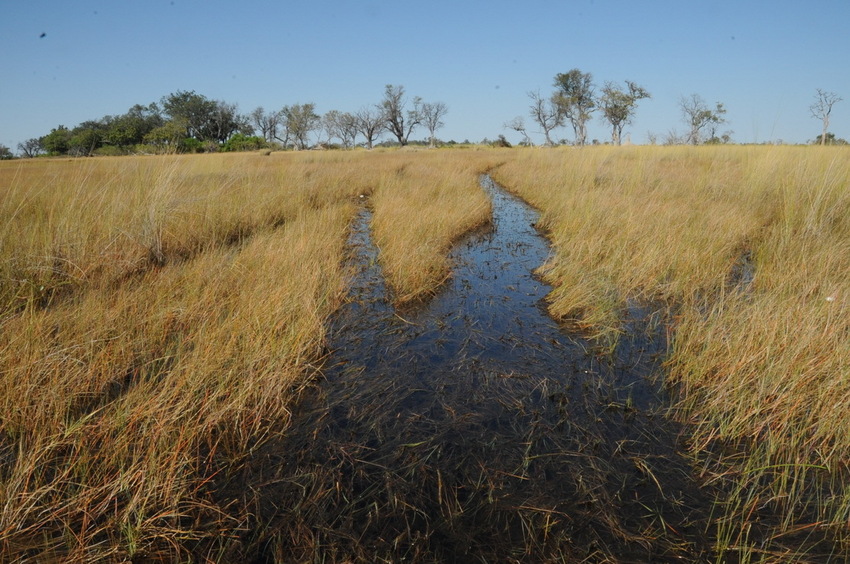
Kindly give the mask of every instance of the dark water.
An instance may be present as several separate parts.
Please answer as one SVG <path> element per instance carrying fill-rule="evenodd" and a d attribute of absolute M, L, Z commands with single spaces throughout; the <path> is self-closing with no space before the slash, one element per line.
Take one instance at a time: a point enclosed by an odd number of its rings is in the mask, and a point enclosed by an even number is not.
<path fill-rule="evenodd" d="M 552 289 L 532 274 L 551 254 L 547 240 L 534 229 L 537 213 L 483 176 L 482 185 L 494 202 L 491 228 L 465 237 L 452 252 L 453 276 L 436 297 L 414 310 L 397 311 L 392 305 L 369 234 L 370 212 L 363 210 L 350 237 L 351 263 L 356 272 L 349 299 L 332 323 L 324 377 L 297 407 L 288 442 L 264 454 L 267 468 L 259 491 L 262 513 L 269 523 L 265 561 L 512 561 L 691 561 L 705 559 L 705 501 L 690 476 L 689 464 L 678 453 L 680 430 L 663 416 L 664 399 L 658 381 L 667 344 L 639 307 L 631 308 L 625 332 L 613 354 L 601 354 L 588 342 L 562 328 L 546 313 L 544 297 Z"/>

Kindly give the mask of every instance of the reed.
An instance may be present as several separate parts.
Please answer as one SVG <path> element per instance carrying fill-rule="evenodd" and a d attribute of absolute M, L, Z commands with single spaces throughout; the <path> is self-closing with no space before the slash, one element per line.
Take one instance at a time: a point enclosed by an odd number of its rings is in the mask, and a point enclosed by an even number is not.
<path fill-rule="evenodd" d="M 417 154 L 401 153 L 391 159 L 392 167 L 385 169 L 379 178 L 372 200 L 374 211 L 372 227 L 376 244 L 380 250 L 384 273 L 394 292 L 395 301 L 400 304 L 414 302 L 431 295 L 450 274 L 450 266 L 447 256 L 453 242 L 462 235 L 474 229 L 482 227 L 490 222 L 491 206 L 479 183 L 480 174 L 495 164 L 499 155 L 489 152 L 443 151 L 422 151 Z"/>
<path fill-rule="evenodd" d="M 361 189 L 343 168 L 336 171 L 304 158 L 208 157 L 24 163 L 7 190 L 19 202 L 4 209 L 13 211 L 4 235 L 6 307 L 0 339 L 0 548 L 5 559 L 96 561 L 126 559 L 233 559 L 252 518 L 249 501 L 224 495 L 221 487 L 255 447 L 287 428 L 291 405 L 322 355 L 324 323 L 341 298 L 346 277 L 341 267 L 346 230 L 357 208 L 350 202 Z M 75 269 L 42 273 L 44 264 L 56 264 L 58 254 Z M 21 291 L 21 280 L 38 275 L 40 287 L 29 295 Z M 23 226 L 39 236 L 14 237 Z"/>
<path fill-rule="evenodd" d="M 615 341 L 630 304 L 650 303 L 665 312 L 671 339 L 668 382 L 680 392 L 679 417 L 694 422 L 693 453 L 703 463 L 705 479 L 723 485 L 718 554 L 734 551 L 742 559 L 805 557 L 804 551 L 824 549 L 813 541 L 834 536 L 840 541 L 824 550 L 848 552 L 846 529 L 849 503 L 846 461 L 850 455 L 848 367 L 850 363 L 850 317 L 847 304 L 850 291 L 850 156 L 844 149 L 774 147 L 682 148 L 632 147 L 584 150 L 524 151 L 495 171 L 495 178 L 543 210 L 542 225 L 551 232 L 557 251 L 543 273 L 557 287 L 551 296 L 551 313 L 589 331 L 604 342 Z"/>
<path fill-rule="evenodd" d="M 592 147 L 552 149 L 271 153 L 0 162 L 0 519 L 0 554 L 9 561 L 198 560 L 237 561 L 249 555 L 262 527 L 258 500 L 237 482 L 265 444 L 287 434 L 300 391 L 321 367 L 328 319 L 344 299 L 348 275 L 344 259 L 346 234 L 359 206 L 369 204 L 381 263 L 397 304 L 412 304 L 434 293 L 452 271 L 446 257 L 451 245 L 471 229 L 486 228 L 491 208 L 477 181 L 483 171 L 542 211 L 540 225 L 553 240 L 553 255 L 541 273 L 555 288 L 549 298 L 551 313 L 613 351 L 631 310 L 649 306 L 668 332 L 667 382 L 679 398 L 672 415 L 688 424 L 694 468 L 718 499 L 713 523 L 718 557 L 747 561 L 849 556 L 846 525 L 850 516 L 850 422 L 850 337 L 850 155 L 841 147 Z M 557 515 L 529 511 L 513 515 L 530 540 Z M 439 474 L 435 498 L 450 522 L 460 503 L 449 497 Z"/>

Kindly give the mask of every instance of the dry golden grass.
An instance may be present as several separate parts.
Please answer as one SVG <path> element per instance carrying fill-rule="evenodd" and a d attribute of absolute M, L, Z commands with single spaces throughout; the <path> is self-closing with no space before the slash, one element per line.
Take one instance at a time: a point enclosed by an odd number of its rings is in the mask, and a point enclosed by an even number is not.
<path fill-rule="evenodd" d="M 174 559 L 198 550 L 212 555 L 226 549 L 250 520 L 249 507 L 238 500 L 223 500 L 212 485 L 224 474 L 236 470 L 251 448 L 287 426 L 289 407 L 322 351 L 324 322 L 345 290 L 341 265 L 346 229 L 356 209 L 350 200 L 366 187 L 357 184 L 356 167 L 330 167 L 302 156 L 225 156 L 26 162 L 4 168 L 3 296 L 4 300 L 0 352 L 0 552 L 12 560 L 28 553 L 42 560 L 63 559 L 96 561 L 134 556 Z"/>
<path fill-rule="evenodd" d="M 477 184 L 478 173 L 494 168 L 493 178 L 540 209 L 556 251 L 543 273 L 555 287 L 549 309 L 612 345 L 631 301 L 655 304 L 666 313 L 671 343 L 669 380 L 680 392 L 679 416 L 694 423 L 693 450 L 707 481 L 720 486 L 718 550 L 736 550 L 744 561 L 800 549 L 799 536 L 828 529 L 845 536 L 850 510 L 847 462 L 850 458 L 850 314 L 850 154 L 842 148 L 734 147 L 668 148 L 614 147 L 585 149 L 346 152 L 17 161 L 0 163 L 0 552 L 4 559 L 98 561 L 130 558 L 238 560 L 258 524 L 249 493 L 224 490 L 257 446 L 286 430 L 293 403 L 320 361 L 326 321 L 342 299 L 347 274 L 342 267 L 346 233 L 363 193 L 372 207 L 374 235 L 395 300 L 404 304 L 431 294 L 450 273 L 445 253 L 460 235 L 489 221 L 489 203 Z"/>
<path fill-rule="evenodd" d="M 22 161 L 0 165 L 0 218 L 0 496 L 0 552 L 4 559 L 99 561 L 129 558 L 238 560 L 257 524 L 249 492 L 222 491 L 256 447 L 287 428 L 293 402 L 322 357 L 325 322 L 343 296 L 347 273 L 342 269 L 345 238 L 361 194 L 374 194 L 375 217 L 384 222 L 385 259 L 400 301 L 431 292 L 448 274 L 444 253 L 459 233 L 486 220 L 488 204 L 476 184 L 478 170 L 458 159 L 440 170 L 437 153 L 351 152 Z M 404 221 L 413 251 L 393 244 L 387 232 Z"/>
<path fill-rule="evenodd" d="M 693 439 L 695 455 L 710 460 L 707 474 L 723 484 L 728 494 L 720 524 L 720 549 L 738 550 L 743 558 L 755 557 L 758 544 L 782 546 L 798 530 L 803 534 L 830 529 L 845 536 L 850 507 L 847 461 L 850 457 L 850 255 L 850 153 L 843 149 L 730 147 L 672 148 L 631 147 L 586 150 L 527 151 L 494 172 L 495 178 L 543 210 L 543 225 L 552 232 L 557 254 L 543 271 L 555 286 L 550 309 L 557 316 L 570 319 L 610 342 L 615 341 L 622 315 L 631 300 L 667 305 L 672 346 L 669 379 L 681 391 L 683 416 L 697 423 Z M 755 527 L 762 513 L 780 515 L 780 521 Z"/>
<path fill-rule="evenodd" d="M 430 295 L 450 274 L 450 265 L 447 258 L 452 242 L 460 235 L 490 222 L 492 205 L 480 186 L 479 175 L 497 163 L 498 153 L 488 152 L 436 151 L 422 151 L 414 155 L 402 152 L 392 158 L 393 167 L 385 170 L 378 180 L 377 188 L 372 200 L 374 213 L 372 225 L 375 243 L 380 250 L 383 270 L 398 303 L 407 303 Z"/>
<path fill-rule="evenodd" d="M 551 297 L 551 312 L 559 318 L 571 320 L 604 336 L 616 332 L 619 323 L 618 308 L 625 307 L 627 298 L 675 303 L 722 287 L 731 263 L 764 221 L 757 210 L 753 210 L 748 200 L 759 195 L 739 191 L 740 173 L 727 156 L 715 154 L 689 157 L 681 148 L 672 150 L 629 147 L 587 150 L 527 151 L 494 172 L 494 177 L 544 212 L 540 225 L 549 231 L 557 253 L 544 272 L 557 286 Z"/>

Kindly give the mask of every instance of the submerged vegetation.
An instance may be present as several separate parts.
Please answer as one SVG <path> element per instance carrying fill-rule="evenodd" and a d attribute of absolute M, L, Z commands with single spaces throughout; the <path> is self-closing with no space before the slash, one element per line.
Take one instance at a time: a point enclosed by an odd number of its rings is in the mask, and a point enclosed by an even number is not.
<path fill-rule="evenodd" d="M 621 315 L 630 301 L 658 304 L 665 309 L 671 344 L 666 381 L 678 391 L 677 417 L 692 423 L 691 450 L 703 478 L 726 493 L 718 502 L 718 551 L 736 551 L 742 560 L 806 558 L 805 551 L 848 554 L 850 426 L 850 268 L 850 156 L 843 149 L 819 151 L 783 148 L 628 149 L 624 151 L 529 152 L 493 172 L 497 179 L 543 210 L 542 224 L 550 231 L 557 253 L 544 272 L 555 286 L 549 311 L 612 342 L 621 330 Z M 835 545 L 811 546 L 833 535 L 840 541 Z"/>
<path fill-rule="evenodd" d="M 841 559 L 850 553 L 847 525 L 850 513 L 850 311 L 850 155 L 841 148 L 740 147 L 601 147 L 588 149 L 407 151 L 191 155 L 74 160 L 29 160 L 0 162 L 0 552 L 5 560 L 149 560 L 238 561 L 262 552 L 270 501 L 240 482 L 247 472 L 263 474 L 261 454 L 291 435 L 305 386 L 325 370 L 330 320 L 343 302 L 352 273 L 345 265 L 346 237 L 365 201 L 372 211 L 371 229 L 392 299 L 398 306 L 429 300 L 451 275 L 450 249 L 463 234 L 490 224 L 491 203 L 477 182 L 483 171 L 542 212 L 539 224 L 553 243 L 553 254 L 540 273 L 554 289 L 547 298 L 549 313 L 578 339 L 590 338 L 596 355 L 615 355 L 635 307 L 648 308 L 668 343 L 662 378 L 672 395 L 668 416 L 684 426 L 692 475 L 715 501 L 702 526 L 719 560 Z M 549 531 L 558 515 L 527 512 L 516 522 Z M 514 380 L 488 386 L 508 403 Z M 441 476 L 436 494 L 447 505 L 451 477 Z M 286 561 L 286 545 L 278 538 L 274 554 Z M 394 471 L 419 476 L 413 467 Z"/>

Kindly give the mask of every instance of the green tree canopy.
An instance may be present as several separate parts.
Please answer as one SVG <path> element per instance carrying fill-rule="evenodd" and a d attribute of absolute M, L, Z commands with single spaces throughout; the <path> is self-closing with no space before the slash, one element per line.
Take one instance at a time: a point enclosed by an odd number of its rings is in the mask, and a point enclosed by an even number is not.
<path fill-rule="evenodd" d="M 69 153 L 75 156 L 89 156 L 96 150 L 102 146 L 104 137 L 105 127 L 102 122 L 94 121 L 84 122 L 72 130 L 72 135 L 69 141 Z"/>
<path fill-rule="evenodd" d="M 50 133 L 41 138 L 41 145 L 46 152 L 50 155 L 63 155 L 68 153 L 70 145 L 70 141 L 72 134 L 70 130 L 63 125 L 61 125 L 56 128 L 52 129 Z"/>
<path fill-rule="evenodd" d="M 171 120 L 158 127 L 156 127 L 146 134 L 143 140 L 146 144 L 153 145 L 159 152 L 174 153 L 185 150 L 184 143 L 187 126 L 180 120 Z"/>
<path fill-rule="evenodd" d="M 645 89 L 630 81 L 626 81 L 626 88 L 622 89 L 610 81 L 605 83 L 599 102 L 604 118 L 612 125 L 612 143 L 619 146 L 622 141 L 622 131 L 624 126 L 632 121 L 637 103 L 640 99 L 649 98 L 650 94 Z"/>
<path fill-rule="evenodd" d="M 310 133 L 317 128 L 320 122 L 320 117 L 315 111 L 315 104 L 311 103 L 304 104 L 295 104 L 291 106 L 285 106 L 282 110 L 284 127 L 286 130 L 296 149 L 304 149 L 309 146 L 309 142 L 308 138 Z"/>
<path fill-rule="evenodd" d="M 122 115 L 104 118 L 107 124 L 107 129 L 104 140 L 105 143 L 120 147 L 130 147 L 142 143 L 146 135 L 155 128 L 161 126 L 164 121 L 157 104 L 153 103 L 147 106 L 135 105 Z"/>
<path fill-rule="evenodd" d="M 591 73 L 584 73 L 577 68 L 565 73 L 560 73 L 555 76 L 554 85 L 556 89 L 552 99 L 557 106 L 561 114 L 569 120 L 574 130 L 576 145 L 582 146 L 586 143 L 587 133 L 586 124 L 595 108 L 596 103 Z"/>
<path fill-rule="evenodd" d="M 173 122 L 185 125 L 185 137 L 193 137 L 199 140 L 203 139 L 215 109 L 215 102 L 193 91 L 178 91 L 165 96 L 161 101 L 164 112 Z"/>
<path fill-rule="evenodd" d="M 200 141 L 215 141 L 221 143 L 227 140 L 231 135 L 240 130 L 245 134 L 252 134 L 248 120 L 239 115 L 235 104 L 211 100 L 193 91 L 178 91 L 163 97 L 162 106 L 165 113 L 171 120 L 186 125 L 185 137 L 192 137 Z"/>

